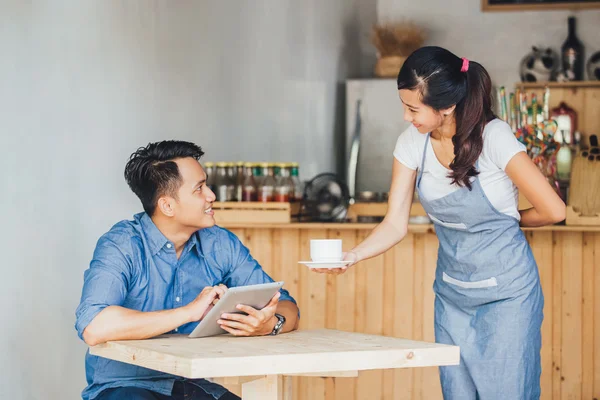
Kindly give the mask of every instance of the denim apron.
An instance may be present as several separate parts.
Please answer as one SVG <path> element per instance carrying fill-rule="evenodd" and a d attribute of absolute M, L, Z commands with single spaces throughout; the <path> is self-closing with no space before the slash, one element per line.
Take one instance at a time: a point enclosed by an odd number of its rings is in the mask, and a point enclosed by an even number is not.
<path fill-rule="evenodd" d="M 485 195 L 478 177 L 472 181 L 472 190 L 463 187 L 441 198 L 429 201 L 421 194 L 420 187 L 430 136 L 428 133 L 416 186 L 422 205 L 434 224 L 439 241 L 438 258 L 434 285 L 435 299 L 435 342 L 460 346 L 461 357 L 459 366 L 440 367 L 440 378 L 445 400 L 527 400 L 540 398 L 540 351 L 544 301 L 535 260 L 517 219 L 496 210 Z"/>

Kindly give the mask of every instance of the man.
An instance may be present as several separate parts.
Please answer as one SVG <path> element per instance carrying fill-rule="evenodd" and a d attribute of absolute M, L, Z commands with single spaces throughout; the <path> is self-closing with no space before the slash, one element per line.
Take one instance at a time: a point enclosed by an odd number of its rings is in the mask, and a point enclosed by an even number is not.
<path fill-rule="evenodd" d="M 215 225 L 212 208 L 216 196 L 206 185 L 206 174 L 198 161 L 204 153 L 199 146 L 184 141 L 162 141 L 137 150 L 130 158 L 125 169 L 126 182 L 141 201 L 145 212 L 135 215 L 134 221 L 120 221 L 98 241 L 90 267 L 85 273 L 82 297 L 76 312 L 76 328 L 80 337 L 91 346 L 111 340 L 144 339 L 170 332 L 189 334 L 229 287 L 273 282 L 234 234 Z M 222 387 L 205 380 L 189 380 L 160 372 L 90 355 L 86 353 L 86 374 L 88 385 L 82 394 L 83 400 L 210 399 L 230 400 L 239 398 Z M 234 336 L 270 335 L 297 329 L 299 312 L 294 299 L 283 288 L 263 310 L 245 308 L 246 314 L 222 315 L 219 324 Z"/>

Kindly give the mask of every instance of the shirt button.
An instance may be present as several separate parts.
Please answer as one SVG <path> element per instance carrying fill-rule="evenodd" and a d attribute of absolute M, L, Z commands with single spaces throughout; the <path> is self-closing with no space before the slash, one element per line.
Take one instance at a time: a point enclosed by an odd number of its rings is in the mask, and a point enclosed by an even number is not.
<path fill-rule="evenodd" d="M 169 249 L 173 246 L 169 243 L 167 243 L 166 247 L 167 245 L 167 249 L 168 247 Z"/>
<path fill-rule="evenodd" d="M 179 302 L 180 301 L 180 297 L 176 297 L 175 301 L 176 299 L 176 302 Z"/>

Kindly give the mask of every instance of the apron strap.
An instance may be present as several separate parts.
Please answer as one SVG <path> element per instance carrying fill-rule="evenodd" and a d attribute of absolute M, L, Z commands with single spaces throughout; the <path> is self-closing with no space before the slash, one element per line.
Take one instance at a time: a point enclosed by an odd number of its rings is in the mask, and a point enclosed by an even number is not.
<path fill-rule="evenodd" d="M 423 152 L 422 162 L 418 172 L 417 182 L 417 186 L 419 186 L 422 177 L 427 150 L 428 144 L 430 137 L 430 133 L 428 133 L 426 137 L 426 139 Z"/>

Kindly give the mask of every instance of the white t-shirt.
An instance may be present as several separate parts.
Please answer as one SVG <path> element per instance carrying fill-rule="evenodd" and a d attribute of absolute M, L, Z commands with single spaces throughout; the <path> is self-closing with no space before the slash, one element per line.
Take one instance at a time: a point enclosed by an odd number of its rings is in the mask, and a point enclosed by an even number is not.
<path fill-rule="evenodd" d="M 499 119 L 494 119 L 487 124 L 483 133 L 483 147 L 479 160 L 479 179 L 486 196 L 494 207 L 499 211 L 520 220 L 520 215 L 518 211 L 518 190 L 505 172 L 506 164 L 519 152 L 526 151 L 525 146 L 518 141 L 507 123 Z M 443 166 L 436 157 L 430 140 L 427 146 L 427 152 L 420 187 L 423 197 L 430 201 L 443 197 L 459 188 L 457 184 L 452 185 L 448 175 L 451 171 Z M 396 159 L 408 168 L 416 170 L 421 167 L 426 139 L 427 135 L 420 132 L 412 125 L 399 136 L 393 155 Z"/>

